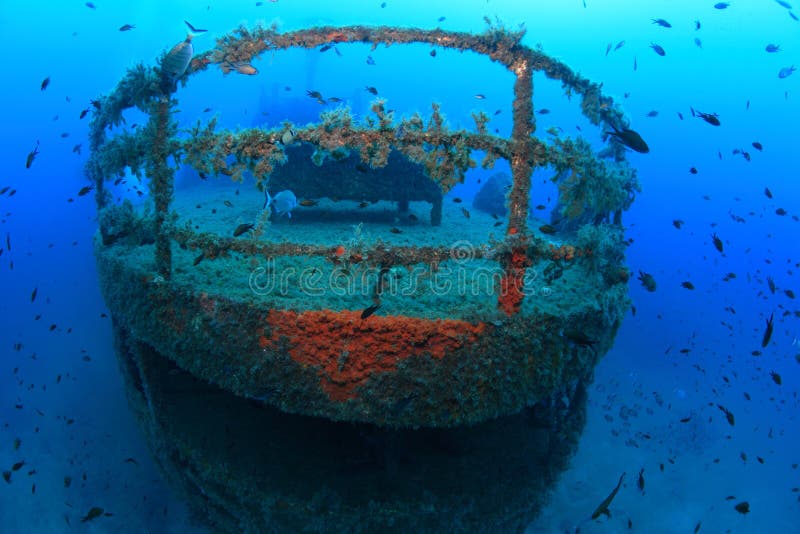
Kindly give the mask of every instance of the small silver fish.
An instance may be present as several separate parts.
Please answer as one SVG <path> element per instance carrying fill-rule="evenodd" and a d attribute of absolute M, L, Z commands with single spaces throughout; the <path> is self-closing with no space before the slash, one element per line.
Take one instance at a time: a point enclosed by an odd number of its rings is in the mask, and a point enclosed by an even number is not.
<path fill-rule="evenodd" d="M 266 196 L 266 203 L 265 207 L 271 206 L 272 208 L 278 216 L 285 215 L 289 218 L 291 218 L 291 210 L 299 204 L 294 193 L 290 190 L 284 190 L 279 192 L 272 198 L 267 191 Z"/>
<path fill-rule="evenodd" d="M 240 74 L 247 75 L 254 75 L 258 74 L 258 70 L 249 63 L 245 62 L 226 62 L 222 64 L 221 63 L 220 67 L 224 74 L 228 75 L 231 71 L 235 71 Z"/>

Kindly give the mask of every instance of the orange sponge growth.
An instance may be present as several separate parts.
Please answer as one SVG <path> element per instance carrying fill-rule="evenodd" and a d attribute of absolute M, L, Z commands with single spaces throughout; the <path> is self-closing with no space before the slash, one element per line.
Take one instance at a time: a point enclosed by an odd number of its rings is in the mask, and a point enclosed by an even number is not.
<path fill-rule="evenodd" d="M 501 280 L 501 289 L 498 305 L 507 315 L 513 315 L 519 310 L 524 296 L 524 280 L 526 269 L 531 263 L 523 248 L 515 248 L 512 252 L 509 264 L 505 267 L 505 272 Z"/>
<path fill-rule="evenodd" d="M 332 400 L 343 401 L 357 396 L 356 389 L 376 373 L 395 372 L 398 363 L 407 358 L 426 355 L 439 359 L 451 352 L 474 342 L 484 330 L 484 323 L 473 324 L 457 320 L 431 320 L 407 317 L 375 316 L 361 319 L 361 311 L 348 311 L 336 312 L 327 310 L 301 312 L 272 310 L 266 318 L 272 333 L 271 337 L 260 336 L 259 343 L 263 349 L 279 350 L 288 342 L 288 351 L 292 359 L 301 365 L 318 368 L 321 387 Z"/>

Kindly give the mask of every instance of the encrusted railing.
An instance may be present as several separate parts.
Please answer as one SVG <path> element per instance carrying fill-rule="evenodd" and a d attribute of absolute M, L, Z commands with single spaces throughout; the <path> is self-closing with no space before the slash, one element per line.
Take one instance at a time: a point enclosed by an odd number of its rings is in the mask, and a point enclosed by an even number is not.
<path fill-rule="evenodd" d="M 187 139 L 176 138 L 177 128 L 171 116 L 177 102 L 170 91 L 164 91 L 161 67 L 132 67 L 113 92 L 95 101 L 90 137 L 92 154 L 85 171 L 95 184 L 98 210 L 106 209 L 110 196 L 103 184 L 130 170 L 136 177 L 146 173 L 155 205 L 156 269 L 165 280 L 171 275 L 171 239 L 210 258 L 232 251 L 253 255 L 305 255 L 337 258 L 337 248 L 299 244 L 271 244 L 250 240 L 244 241 L 172 227 L 169 223 L 169 209 L 172 199 L 174 169 L 168 164 L 169 158 L 191 165 L 203 176 L 223 174 L 240 181 L 247 170 L 255 176 L 258 187 L 263 188 L 274 168 L 287 160 L 282 137 L 291 130 L 295 140 L 313 144 L 320 158 L 340 150 L 357 151 L 362 162 L 372 168 L 385 167 L 390 150 L 397 150 L 412 162 L 419 163 L 444 193 L 463 180 L 467 170 L 479 164 L 470 157 L 474 149 L 486 153 L 480 166 L 490 169 L 499 157 L 510 161 L 513 183 L 508 200 L 509 214 L 505 240 L 486 251 L 476 250 L 476 257 L 491 257 L 499 260 L 505 272 L 498 304 L 509 315 L 520 308 L 522 280 L 527 269 L 538 258 L 568 260 L 593 253 L 600 243 L 587 242 L 555 248 L 528 229 L 530 181 L 534 168 L 551 165 L 558 173 L 559 203 L 557 207 L 567 219 L 580 219 L 582 225 L 607 224 L 621 230 L 621 212 L 628 208 L 638 187 L 635 171 L 625 161 L 625 146 L 613 139 L 601 153 L 595 154 L 587 141 L 559 137 L 555 131 L 549 143 L 534 137 L 533 74 L 541 71 L 549 78 L 561 81 L 567 96 L 580 95 L 582 114 L 605 130 L 624 130 L 628 123 L 611 98 L 601 94 L 600 86 L 581 77 L 560 62 L 521 43 L 524 32 L 513 32 L 491 25 L 480 35 L 446 31 L 357 26 L 319 27 L 279 34 L 276 28 L 240 28 L 218 40 L 216 47 L 192 58 L 189 68 L 176 80 L 181 83 L 213 64 L 224 66 L 248 64 L 263 53 L 296 47 L 309 49 L 339 43 L 403 44 L 424 42 L 435 47 L 477 52 L 504 66 L 515 75 L 512 130 L 510 140 L 487 133 L 488 115 L 474 112 L 475 132 L 450 130 L 435 103 L 427 121 L 417 114 L 397 120 L 380 98 L 372 103 L 372 115 L 362 124 L 356 124 L 346 107 L 323 113 L 319 124 L 300 128 L 288 122 L 271 129 L 217 130 L 215 118 L 203 125 L 198 122 Z M 422 263 L 436 264 L 450 257 L 450 250 L 443 247 L 393 247 L 382 243 L 361 255 L 362 260 L 384 267 Z M 135 132 L 123 132 L 108 140 L 105 130 L 123 123 L 123 110 L 135 106 L 151 116 L 147 126 Z"/>

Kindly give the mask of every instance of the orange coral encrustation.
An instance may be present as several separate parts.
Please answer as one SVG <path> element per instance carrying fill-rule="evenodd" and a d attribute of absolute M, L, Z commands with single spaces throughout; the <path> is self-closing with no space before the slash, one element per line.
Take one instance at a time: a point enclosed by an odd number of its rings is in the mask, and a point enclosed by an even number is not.
<path fill-rule="evenodd" d="M 357 397 L 356 389 L 376 373 L 395 372 L 399 362 L 410 357 L 428 355 L 438 360 L 451 352 L 474 342 L 485 329 L 485 323 L 474 324 L 458 320 L 432 320 L 400 316 L 372 316 L 361 320 L 361 311 L 345 311 L 337 312 L 328 310 L 300 312 L 271 310 L 266 318 L 272 336 L 259 336 L 259 345 L 264 349 L 280 349 L 282 341 L 288 342 L 289 356 L 300 365 L 318 368 L 321 389 L 334 401 L 343 401 Z"/>
<path fill-rule="evenodd" d="M 530 265 L 530 260 L 526 254 L 524 249 L 519 247 L 513 249 L 510 257 L 510 261 L 501 280 L 500 296 L 498 302 L 498 306 L 509 316 L 515 314 L 520 308 L 524 295 L 524 279 L 526 270 Z"/>

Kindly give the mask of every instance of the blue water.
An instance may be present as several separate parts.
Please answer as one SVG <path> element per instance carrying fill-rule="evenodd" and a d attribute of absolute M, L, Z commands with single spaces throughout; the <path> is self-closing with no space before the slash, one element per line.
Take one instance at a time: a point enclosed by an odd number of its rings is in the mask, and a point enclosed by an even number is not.
<path fill-rule="evenodd" d="M 88 153 L 87 120 L 78 118 L 91 99 L 111 90 L 127 69 L 139 61 L 148 63 L 185 36 L 184 19 L 210 31 L 194 40 L 196 53 L 214 46 L 215 39 L 241 24 L 280 22 L 281 31 L 321 24 L 385 24 L 482 32 L 484 14 L 514 30 L 524 22 L 527 46 L 537 46 L 595 82 L 624 107 L 632 126 L 649 142 L 650 154 L 628 154 L 644 186 L 626 217 L 629 267 L 654 274 L 659 289 L 649 294 L 632 278 L 629 289 L 637 312 L 625 319 L 615 346 L 600 365 L 590 396 L 589 420 L 578 453 L 532 532 L 623 532 L 667 532 L 691 532 L 700 521 L 702 532 L 795 532 L 800 521 L 798 399 L 800 375 L 800 306 L 785 290 L 800 292 L 794 273 L 800 268 L 797 243 L 800 198 L 796 157 L 800 72 L 780 80 L 777 72 L 800 62 L 800 24 L 789 9 L 772 0 L 734 0 L 727 9 L 715 9 L 713 1 L 566 0 L 562 1 L 435 0 L 305 1 L 122 2 L 97 1 L 93 10 L 77 0 L 41 2 L 5 0 L 0 5 L 0 46 L 3 62 L 0 188 L 11 187 L 0 199 L 0 294 L 0 472 L 23 460 L 9 483 L 0 480 L 0 531 L 191 532 L 186 512 L 162 481 L 129 414 L 111 346 L 110 322 L 98 290 L 91 241 L 96 225 L 93 195 L 76 196 L 87 182 L 81 170 Z M 472 127 L 471 110 L 501 111 L 489 125 L 503 135 L 509 134 L 512 76 L 497 65 L 471 54 L 444 53 L 430 58 L 427 46 L 379 48 L 348 44 L 340 52 L 289 51 L 255 61 L 260 76 L 223 76 L 214 68 L 178 92 L 189 125 L 208 104 L 221 113 L 225 127 L 312 121 L 321 108 L 314 102 L 288 109 L 273 104 L 285 86 L 301 96 L 307 88 L 348 99 L 356 114 L 365 114 L 370 99 L 363 86 L 375 86 L 399 113 L 428 112 L 431 100 L 440 102 L 451 126 Z M 601 133 L 580 118 L 576 102 L 567 102 L 557 84 L 536 76 L 534 103 L 552 113 L 538 116 L 540 133 L 553 124 L 597 142 Z M 629 478 L 614 502 L 611 519 L 584 520 L 626 471 Z M 468 198 L 491 171 L 475 171 L 452 193 Z M 84 526 L 78 520 L 94 505 L 114 514 Z M 760 348 L 766 319 L 774 312 L 776 329 L 768 348 Z M 719 128 L 691 116 L 690 107 L 720 116 Z M 644 495 L 636 488 L 635 476 L 643 467 L 647 483 Z M 717 404 L 735 413 L 736 425 L 730 427 Z M 38 141 L 40 152 L 28 170 L 24 162 Z M 735 503 L 749 501 L 749 514 L 737 513 Z M 710 235 L 721 237 L 725 252 L 715 250 Z M 672 29 L 652 24 L 654 17 L 668 20 Z M 665 57 L 653 53 L 651 42 L 664 47 Z M 766 277 L 773 277 L 778 291 L 770 293 Z M 765 52 L 768 43 L 781 45 L 778 53 Z M 625 44 L 606 55 L 607 45 Z M 123 23 L 137 27 L 120 33 Z"/>

